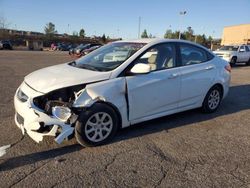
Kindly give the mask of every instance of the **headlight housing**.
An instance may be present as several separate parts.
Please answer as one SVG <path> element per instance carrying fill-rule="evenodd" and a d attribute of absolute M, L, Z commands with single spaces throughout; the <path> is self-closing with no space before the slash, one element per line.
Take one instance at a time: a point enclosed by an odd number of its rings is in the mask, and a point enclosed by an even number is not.
<path fill-rule="evenodd" d="M 18 89 L 17 94 L 17 98 L 22 102 L 26 102 L 28 100 L 28 96 L 24 93 L 23 93 L 21 89 Z"/>
<path fill-rule="evenodd" d="M 72 113 L 71 114 L 71 109 L 67 107 L 63 106 L 54 106 L 56 107 L 52 107 L 52 115 L 58 119 L 64 122 L 66 122 L 70 117 Z"/>

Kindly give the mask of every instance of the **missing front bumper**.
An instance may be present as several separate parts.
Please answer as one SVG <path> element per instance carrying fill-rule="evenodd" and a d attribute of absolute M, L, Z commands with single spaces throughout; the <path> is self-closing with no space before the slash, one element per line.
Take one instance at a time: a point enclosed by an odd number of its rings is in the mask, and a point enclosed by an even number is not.
<path fill-rule="evenodd" d="M 16 113 L 15 116 L 15 122 L 17 126 L 21 129 L 23 136 L 26 132 L 28 134 L 30 138 L 31 138 L 36 142 L 38 143 L 42 141 L 44 136 L 51 136 L 55 137 L 56 135 L 55 141 L 59 144 L 63 142 L 63 140 L 68 138 L 74 131 L 74 129 L 71 125 L 60 122 L 57 119 L 49 117 L 46 117 L 48 115 L 44 114 L 44 115 L 46 118 L 43 119 L 48 121 L 46 121 L 42 122 L 44 124 L 44 127 L 53 126 L 51 127 L 50 128 L 43 131 L 40 130 L 42 130 L 41 126 L 41 122 L 35 121 L 31 122 L 28 124 L 24 124 L 25 120 L 24 116 L 23 118 L 19 113 Z M 59 129 L 60 127 L 60 131 L 59 133 Z M 41 118 L 40 116 L 39 119 Z M 48 130 L 50 131 L 45 131 Z"/>

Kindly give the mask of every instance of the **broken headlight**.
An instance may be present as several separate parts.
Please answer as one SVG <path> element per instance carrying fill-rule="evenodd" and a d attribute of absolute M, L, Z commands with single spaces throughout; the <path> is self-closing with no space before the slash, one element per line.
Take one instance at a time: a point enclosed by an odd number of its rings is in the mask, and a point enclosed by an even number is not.
<path fill-rule="evenodd" d="M 63 106 L 54 106 L 56 107 L 52 107 L 52 115 L 58 119 L 64 122 L 66 122 L 70 117 L 72 113 L 71 114 L 71 109 L 67 107 Z"/>

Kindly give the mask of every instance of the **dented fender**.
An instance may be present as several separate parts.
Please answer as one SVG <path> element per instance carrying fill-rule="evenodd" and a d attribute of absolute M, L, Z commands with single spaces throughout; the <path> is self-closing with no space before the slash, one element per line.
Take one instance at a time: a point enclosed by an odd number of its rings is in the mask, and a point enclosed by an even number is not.
<path fill-rule="evenodd" d="M 80 107 L 90 107 L 95 103 L 99 101 L 110 103 L 116 107 L 118 109 L 122 119 L 122 127 L 126 127 L 130 125 L 129 121 L 128 120 L 128 113 L 126 96 L 126 79 L 121 77 L 122 78 L 118 78 L 104 81 L 87 85 L 81 92 L 82 93 L 78 93 L 76 98 L 73 104 L 73 107 L 79 108 Z"/>

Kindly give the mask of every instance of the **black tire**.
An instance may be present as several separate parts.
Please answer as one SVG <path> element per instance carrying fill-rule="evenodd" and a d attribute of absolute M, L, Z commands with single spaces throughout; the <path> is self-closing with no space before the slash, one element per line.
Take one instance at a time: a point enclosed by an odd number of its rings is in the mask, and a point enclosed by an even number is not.
<path fill-rule="evenodd" d="M 231 62 L 230 60 L 230 65 L 233 66 L 235 66 L 237 62 L 237 57 L 232 57 Z"/>
<path fill-rule="evenodd" d="M 75 135 L 77 142 L 81 145 L 85 147 L 102 145 L 106 143 L 113 138 L 117 131 L 118 127 L 118 123 L 119 121 L 118 116 L 114 109 L 108 105 L 104 103 L 95 103 L 94 105 L 87 110 L 82 112 L 79 117 L 75 127 Z M 107 132 L 105 138 L 99 141 L 93 141 L 94 137 L 97 139 L 98 137 L 93 135 L 98 134 L 100 140 L 101 137 L 100 134 L 104 135 L 105 133 L 106 132 Z M 112 127 L 110 123 L 108 128 L 107 125 L 104 125 L 104 121 L 105 120 L 108 122 L 106 119 L 110 119 L 111 117 Z M 95 129 L 87 134 L 86 132 L 88 128 L 93 129 Z M 103 125 L 101 122 L 103 120 L 100 120 L 100 119 L 105 115 L 105 119 L 103 121 Z M 99 120 L 97 120 L 95 115 L 96 115 L 100 118 Z M 95 119 L 96 121 L 93 126 L 93 119 Z M 106 128 L 110 129 L 110 131 L 105 130 L 103 129 L 108 129 Z M 99 117 L 102 113 L 103 115 L 101 118 Z M 92 125 L 87 124 L 90 122 Z M 91 133 L 93 137 L 91 139 Z"/>
<path fill-rule="evenodd" d="M 207 93 L 202 105 L 202 112 L 207 113 L 211 113 L 216 111 L 220 105 L 223 95 L 221 87 L 216 85 L 217 86 L 212 87 L 208 92 L 209 93 Z M 218 94 L 219 98 L 217 99 L 218 98 L 211 99 L 213 98 L 212 95 L 214 94 Z M 211 103 L 212 103 L 211 100 L 215 102 L 213 103 L 217 104 L 213 106 Z"/>
<path fill-rule="evenodd" d="M 250 66 L 250 57 L 249 59 L 246 63 L 247 66 Z"/>

